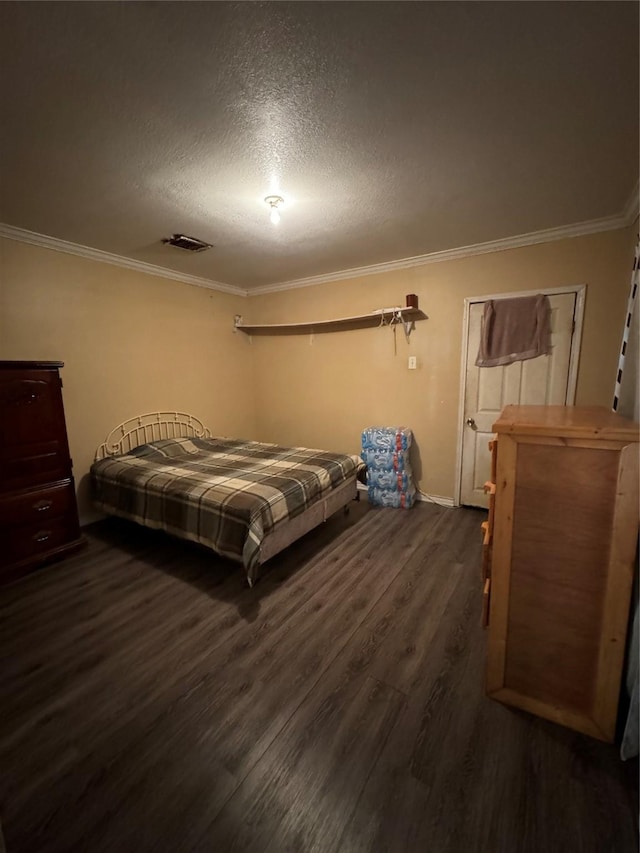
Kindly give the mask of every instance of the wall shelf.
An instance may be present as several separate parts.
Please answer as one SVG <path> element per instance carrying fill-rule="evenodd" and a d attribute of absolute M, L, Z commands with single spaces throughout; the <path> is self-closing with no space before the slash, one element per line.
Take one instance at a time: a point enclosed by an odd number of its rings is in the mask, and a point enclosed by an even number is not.
<path fill-rule="evenodd" d="M 283 324 L 266 324 L 258 325 L 244 324 L 240 315 L 236 316 L 233 330 L 239 330 L 248 335 L 280 335 L 313 334 L 402 324 L 408 335 L 414 321 L 429 319 L 421 309 L 409 307 L 394 307 L 367 314 L 321 321 Z"/>

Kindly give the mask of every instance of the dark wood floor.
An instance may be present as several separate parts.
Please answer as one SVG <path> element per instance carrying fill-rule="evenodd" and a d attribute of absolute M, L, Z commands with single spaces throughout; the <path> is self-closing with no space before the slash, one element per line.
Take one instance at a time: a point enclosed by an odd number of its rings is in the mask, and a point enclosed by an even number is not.
<path fill-rule="evenodd" d="M 127 853 L 202 851 L 410 853 L 499 853 L 626 853 L 637 849 L 637 763 L 621 763 L 616 749 L 498 704 L 483 697 L 484 637 L 480 622 L 479 511 L 420 505 L 410 511 L 370 509 L 363 502 L 346 518 L 339 515 L 277 557 L 257 587 L 248 589 L 238 568 L 201 550 L 117 521 L 93 526 L 87 551 L 0 591 L 3 668 L 0 744 L 2 822 L 8 853 L 59 851 Z"/>

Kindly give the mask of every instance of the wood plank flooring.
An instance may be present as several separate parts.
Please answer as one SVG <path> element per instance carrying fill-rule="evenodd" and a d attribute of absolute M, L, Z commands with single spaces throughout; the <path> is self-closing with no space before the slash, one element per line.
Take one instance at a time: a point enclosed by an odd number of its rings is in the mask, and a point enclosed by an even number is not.
<path fill-rule="evenodd" d="M 493 702 L 483 694 L 485 637 L 480 625 L 480 511 L 421 504 L 410 511 L 374 509 L 361 502 L 345 517 L 339 514 L 274 559 L 256 588 L 249 590 L 238 567 L 202 549 L 111 519 L 90 528 L 88 550 L 0 590 L 2 681 L 0 731 L 0 809 L 7 853 L 112 853 L 182 851 L 280 853 L 463 853 L 630 853 L 637 848 L 638 804 L 637 762 L 621 763 L 616 749 Z"/>

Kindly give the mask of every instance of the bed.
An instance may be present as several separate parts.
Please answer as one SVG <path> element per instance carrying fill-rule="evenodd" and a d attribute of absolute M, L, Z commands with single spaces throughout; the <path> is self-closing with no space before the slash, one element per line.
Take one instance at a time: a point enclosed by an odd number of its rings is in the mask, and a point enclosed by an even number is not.
<path fill-rule="evenodd" d="M 236 439 L 214 437 L 198 418 L 179 412 L 156 412 L 135 417 L 115 427 L 99 447 L 91 471 L 94 501 L 98 509 L 209 547 L 217 553 L 243 564 L 250 587 L 257 580 L 261 565 L 357 497 L 357 478 L 364 466 L 359 457 L 305 448 L 296 448 Z"/>

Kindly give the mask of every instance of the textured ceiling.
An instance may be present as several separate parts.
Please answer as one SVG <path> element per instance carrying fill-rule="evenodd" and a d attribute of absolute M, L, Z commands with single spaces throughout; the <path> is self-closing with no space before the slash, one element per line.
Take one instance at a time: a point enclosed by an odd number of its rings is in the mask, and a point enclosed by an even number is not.
<path fill-rule="evenodd" d="M 403 258 L 619 214 L 638 179 L 638 5 L 634 3 L 521 2 L 81 3 L 0 3 L 0 222 L 193 275 L 248 288 Z M 198 237 L 216 248 L 195 256 L 161 245 L 175 231 Z M 262 198 L 277 190 L 287 199 L 279 226 L 272 226 Z"/>

